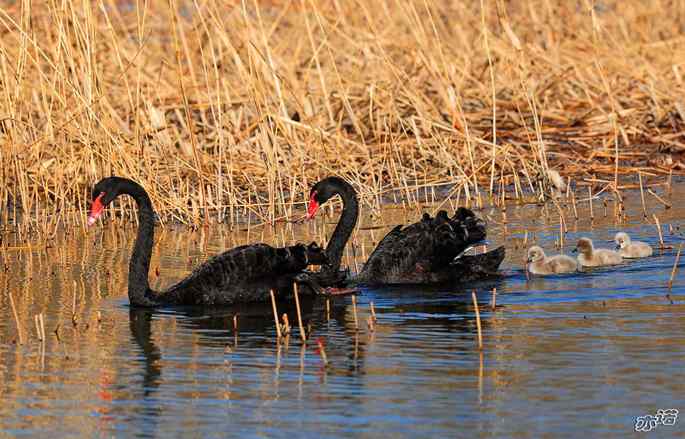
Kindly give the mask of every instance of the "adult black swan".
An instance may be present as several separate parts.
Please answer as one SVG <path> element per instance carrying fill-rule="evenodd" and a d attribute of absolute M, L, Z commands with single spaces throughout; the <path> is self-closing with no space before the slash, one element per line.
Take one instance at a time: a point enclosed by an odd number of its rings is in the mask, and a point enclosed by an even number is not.
<path fill-rule="evenodd" d="M 149 307 L 172 305 L 228 305 L 269 300 L 271 288 L 282 296 L 291 293 L 293 283 L 309 264 L 318 265 L 327 262 L 324 251 L 313 243 L 308 246 L 300 244 L 291 247 L 275 248 L 265 244 L 256 244 L 236 247 L 210 259 L 198 267 L 185 279 L 163 291 L 153 291 L 149 285 L 148 277 L 154 232 L 154 213 L 149 196 L 140 185 L 131 180 L 118 177 L 108 177 L 95 184 L 92 195 L 93 199 L 87 223 L 91 226 L 102 214 L 106 206 L 120 195 L 129 195 L 136 201 L 138 208 L 138 232 L 129 266 L 128 293 L 131 305 Z"/>
<path fill-rule="evenodd" d="M 505 255 L 504 246 L 486 253 L 470 256 L 464 254 L 470 247 L 485 239 L 486 233 L 485 224 L 469 209 L 459 208 L 451 219 L 445 211 L 441 211 L 433 218 L 425 213 L 421 221 L 405 227 L 401 225 L 394 228 L 380 241 L 354 280 L 360 283 L 372 285 L 385 284 L 450 284 L 480 279 L 495 274 Z M 331 279 L 339 279 L 332 274 L 339 273 L 343 250 L 356 224 L 358 213 L 358 203 L 355 189 L 340 177 L 328 177 L 315 184 L 311 189 L 307 215 L 308 220 L 313 218 L 319 207 L 335 195 L 340 195 L 343 203 L 343 211 L 326 249 L 326 255 L 329 261 L 322 271 Z M 317 279 L 319 284 L 326 286 L 326 279 Z"/>

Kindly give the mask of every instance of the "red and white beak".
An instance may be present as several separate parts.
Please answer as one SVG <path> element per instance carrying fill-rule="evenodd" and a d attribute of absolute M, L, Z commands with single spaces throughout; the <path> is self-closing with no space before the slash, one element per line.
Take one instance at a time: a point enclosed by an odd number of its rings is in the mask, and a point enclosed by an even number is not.
<path fill-rule="evenodd" d="M 92 226 L 102 214 L 104 210 L 104 206 L 101 200 L 105 194 L 104 192 L 101 192 L 92 203 L 91 206 L 87 221 L 88 226 Z"/>
<path fill-rule="evenodd" d="M 306 219 L 311 220 L 315 215 L 320 206 L 319 202 L 316 199 L 316 192 L 312 192 L 310 197 Z"/>

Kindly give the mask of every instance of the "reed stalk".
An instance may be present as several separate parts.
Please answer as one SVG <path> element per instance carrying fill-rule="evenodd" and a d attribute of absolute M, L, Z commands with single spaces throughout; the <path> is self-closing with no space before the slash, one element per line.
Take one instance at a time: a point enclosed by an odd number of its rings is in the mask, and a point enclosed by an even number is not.
<path fill-rule="evenodd" d="M 296 283 L 294 283 L 293 286 L 297 314 L 298 322 L 299 329 L 301 338 L 303 343 L 306 343 L 306 334 L 303 326 L 300 307 L 298 287 Z"/>
<path fill-rule="evenodd" d="M 352 295 L 352 299 L 351 297 L 353 309 L 354 324 L 355 330 L 358 330 L 359 329 L 357 312 L 356 299 L 356 295 Z"/>
<path fill-rule="evenodd" d="M 13 315 L 15 322 L 16 325 L 19 342 L 20 346 L 24 344 L 24 340 L 23 336 L 22 327 L 20 323 L 18 315 L 14 301 L 11 292 L 7 294 L 9 295 L 10 303 L 12 309 Z"/>
<path fill-rule="evenodd" d="M 323 342 L 321 339 L 318 339 L 317 342 L 319 352 L 322 360 L 324 364 L 324 366 L 328 366 L 328 361 Z"/>
<path fill-rule="evenodd" d="M 477 330 L 478 342 L 478 346 L 479 350 L 483 350 L 483 344 L 482 335 L 481 322 L 478 304 L 476 295 L 475 291 L 472 291 L 472 298 L 475 312 L 476 316 Z"/>
<path fill-rule="evenodd" d="M 643 213 L 644 218 L 647 218 L 646 204 L 645 201 L 643 185 L 642 174 L 641 172 L 638 172 L 640 191 L 641 201 Z"/>
<path fill-rule="evenodd" d="M 286 336 L 290 334 L 291 330 L 289 322 L 288 316 L 285 312 L 282 316 L 283 325 L 282 328 L 282 333 L 286 335 Z"/>
<path fill-rule="evenodd" d="M 678 248 L 678 249 L 674 263 L 668 285 L 669 292 L 672 288 L 673 282 L 678 269 L 678 265 L 680 257 L 683 244 L 681 243 Z"/>
<path fill-rule="evenodd" d="M 664 249 L 665 247 L 663 239 L 663 236 L 660 222 L 656 214 L 653 214 L 653 216 L 657 230 L 659 238 L 659 245 L 660 249 Z"/>
<path fill-rule="evenodd" d="M 276 303 L 275 296 L 273 289 L 270 289 L 270 294 L 273 313 L 274 320 L 277 333 L 277 337 L 279 341 L 280 340 L 282 336 L 280 324 L 278 319 L 278 315 Z"/>
<path fill-rule="evenodd" d="M 665 209 L 670 209 L 672 206 L 672 204 L 668 202 L 661 197 L 657 194 L 650 188 L 649 189 L 648 187 L 647 192 L 653 196 L 663 205 Z"/>

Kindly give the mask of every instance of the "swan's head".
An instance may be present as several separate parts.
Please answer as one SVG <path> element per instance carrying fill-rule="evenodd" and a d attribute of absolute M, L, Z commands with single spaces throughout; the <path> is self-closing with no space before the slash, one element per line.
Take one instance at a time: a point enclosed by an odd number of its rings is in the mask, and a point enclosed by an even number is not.
<path fill-rule="evenodd" d="M 314 185 L 310 191 L 310 195 L 307 214 L 307 219 L 312 219 L 316 214 L 320 206 L 327 202 L 332 197 L 345 191 L 351 186 L 342 179 L 338 177 L 327 177 Z"/>
<path fill-rule="evenodd" d="M 143 190 L 141 186 L 131 180 L 124 178 L 113 176 L 102 179 L 94 186 L 92 192 L 92 200 L 87 222 L 88 226 L 93 225 L 102 214 L 107 206 L 118 196 L 123 193 L 135 193 Z"/>
<path fill-rule="evenodd" d="M 533 246 L 528 249 L 527 256 L 527 262 L 530 263 L 536 262 L 544 259 L 545 255 L 544 251 L 541 247 L 537 246 Z"/>
<path fill-rule="evenodd" d="M 572 251 L 587 255 L 592 253 L 593 249 L 593 245 L 592 241 L 588 238 L 580 238 L 577 243 L 576 248 Z"/>
<path fill-rule="evenodd" d="M 92 193 L 92 200 L 87 222 L 89 226 L 93 225 L 102 214 L 105 208 L 119 193 L 120 179 L 116 177 L 111 177 L 100 180 L 93 188 Z"/>
<path fill-rule="evenodd" d="M 616 250 L 627 247 L 631 242 L 629 235 L 624 232 L 619 232 L 615 234 L 614 241 L 616 244 Z"/>

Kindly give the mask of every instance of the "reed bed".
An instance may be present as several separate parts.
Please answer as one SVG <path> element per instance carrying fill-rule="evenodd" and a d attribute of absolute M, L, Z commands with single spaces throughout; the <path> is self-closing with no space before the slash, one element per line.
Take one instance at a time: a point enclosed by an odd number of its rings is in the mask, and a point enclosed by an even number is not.
<path fill-rule="evenodd" d="M 554 187 L 554 172 L 578 181 L 605 178 L 617 185 L 620 174 L 682 174 L 685 145 L 684 41 L 685 0 L 646 0 L 642 2 L 534 0 L 512 4 L 487 0 L 476 2 L 427 2 L 418 0 L 331 2 L 325 0 L 196 2 L 182 0 L 21 2 L 0 1 L 0 203 L 0 223 L 51 236 L 63 224 L 84 224 L 90 189 L 98 179 L 113 174 L 133 178 L 148 189 L 161 221 L 198 225 L 210 222 L 242 222 L 248 215 L 268 224 L 295 215 L 311 184 L 330 173 L 344 176 L 358 188 L 363 202 L 374 208 L 393 190 L 408 205 L 428 201 L 428 188 L 453 187 L 449 194 L 479 199 L 510 187 L 515 198 Z M 133 212 L 121 209 L 117 215 L 133 219 Z"/>

